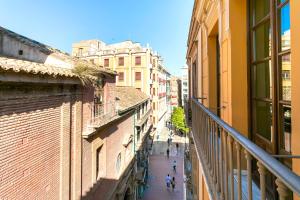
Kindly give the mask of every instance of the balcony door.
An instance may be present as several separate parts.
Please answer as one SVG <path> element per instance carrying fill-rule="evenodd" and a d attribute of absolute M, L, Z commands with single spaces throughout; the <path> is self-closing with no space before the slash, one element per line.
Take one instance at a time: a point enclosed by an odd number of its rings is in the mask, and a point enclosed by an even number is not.
<path fill-rule="evenodd" d="M 290 45 L 290 7 L 289 0 L 249 0 L 249 22 L 250 48 L 251 101 L 251 106 L 252 138 L 254 142 L 271 154 L 290 154 L 291 150 L 291 63 L 290 56 L 291 52 Z M 276 195 L 273 176 L 267 176 L 267 195 L 269 199 L 276 199 Z M 288 166 L 291 167 L 291 160 L 285 159 L 280 160 Z M 254 175 L 258 174 L 254 165 Z"/>
<path fill-rule="evenodd" d="M 221 101 L 221 76 L 220 59 L 220 46 L 218 38 L 218 34 L 216 37 L 216 69 L 217 75 L 216 73 L 217 77 L 216 76 L 217 83 L 216 87 L 217 93 L 217 114 L 220 118 L 221 116 L 221 108 L 222 110 Z"/>
<path fill-rule="evenodd" d="M 291 141 L 291 82 L 290 41 L 290 7 L 289 0 L 250 0 L 250 10 L 249 14 L 250 30 L 251 55 L 250 59 L 251 67 L 251 89 L 252 133 L 253 139 L 256 143 L 267 151 L 272 154 L 289 154 L 291 151 L 290 147 Z"/>

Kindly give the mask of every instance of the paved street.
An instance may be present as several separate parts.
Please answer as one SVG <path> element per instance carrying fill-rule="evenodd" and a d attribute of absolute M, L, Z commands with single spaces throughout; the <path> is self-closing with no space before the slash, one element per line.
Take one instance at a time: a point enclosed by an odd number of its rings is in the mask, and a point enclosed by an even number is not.
<path fill-rule="evenodd" d="M 150 174 L 148 182 L 149 186 L 144 196 L 143 200 L 166 200 L 170 199 L 175 200 L 184 200 L 183 175 L 183 166 L 184 144 L 184 139 L 178 136 L 174 136 L 173 139 L 172 144 L 170 148 L 170 157 L 168 160 L 166 154 L 166 150 L 168 146 L 167 141 L 169 131 L 165 128 L 157 140 L 156 136 L 155 138 L 152 150 L 152 154 L 150 157 Z M 175 176 L 176 183 L 176 187 L 174 191 L 171 189 L 167 189 L 165 182 L 165 178 L 169 173 L 171 177 Z M 173 173 L 172 164 L 175 159 L 177 163 L 177 173 Z M 175 142 L 180 144 L 179 152 L 176 151 Z"/>

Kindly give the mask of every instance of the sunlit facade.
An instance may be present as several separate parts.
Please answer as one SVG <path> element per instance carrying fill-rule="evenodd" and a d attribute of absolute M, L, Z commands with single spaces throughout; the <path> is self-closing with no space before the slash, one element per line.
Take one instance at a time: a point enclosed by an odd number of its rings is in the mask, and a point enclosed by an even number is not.
<path fill-rule="evenodd" d="M 285 166 L 288 174 L 300 174 L 300 160 L 295 158 L 300 152 L 300 148 L 297 142 L 300 138 L 300 127 L 297 122 L 300 118 L 300 100 L 299 67 L 298 67 L 300 51 L 298 36 L 300 32 L 300 15 L 299 10 L 300 2 L 293 0 L 253 0 L 233 1 L 229 0 L 219 1 L 195 0 L 189 31 L 187 57 L 190 90 L 189 94 L 192 117 L 192 132 L 194 143 L 190 145 L 191 160 L 193 167 L 193 187 L 195 199 L 216 199 L 215 194 L 229 195 L 230 187 L 221 191 L 222 182 L 216 185 L 216 192 L 209 183 L 203 162 L 200 157 L 203 143 L 197 144 L 199 130 L 195 129 L 203 118 L 193 118 L 200 112 L 212 112 L 216 117 L 209 126 L 217 131 L 217 138 L 222 138 L 224 127 L 219 124 L 223 121 L 247 138 L 250 143 L 255 145 Z M 242 159 L 235 157 L 235 149 L 226 155 L 234 154 L 232 158 L 232 167 L 235 179 L 239 178 L 235 171 L 240 169 L 246 178 L 251 172 L 252 178 L 252 188 L 258 188 L 257 192 L 252 195 L 262 195 L 269 199 L 281 199 L 282 181 L 285 185 L 289 185 L 268 168 L 260 156 L 256 157 L 243 145 L 239 139 L 232 136 L 227 129 L 226 133 L 239 148 L 243 148 L 254 157 L 252 168 L 248 169 L 247 160 L 241 152 Z M 287 186 L 284 199 L 299 199 L 296 191 Z M 248 195 L 246 182 L 240 192 L 244 196 Z M 206 107 L 210 111 L 197 111 L 200 104 Z M 223 153 L 217 152 L 217 156 L 225 156 Z M 215 143 L 215 148 L 223 148 Z M 237 179 L 235 184 L 240 184 Z M 230 167 L 226 163 L 224 167 Z M 239 196 L 238 192 L 233 196 Z M 261 163 L 256 165 L 255 161 Z"/>

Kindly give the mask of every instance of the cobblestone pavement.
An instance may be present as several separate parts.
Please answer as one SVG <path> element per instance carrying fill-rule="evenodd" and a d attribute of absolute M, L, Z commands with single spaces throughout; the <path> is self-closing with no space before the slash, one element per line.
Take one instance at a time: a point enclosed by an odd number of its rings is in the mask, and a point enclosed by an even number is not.
<path fill-rule="evenodd" d="M 166 150 L 168 147 L 167 140 L 169 133 L 166 127 L 160 135 L 159 138 L 155 137 L 150 158 L 149 174 L 148 187 L 143 198 L 145 200 L 184 200 L 183 173 L 183 166 L 184 144 L 184 137 L 173 136 L 173 140 L 170 149 L 170 158 L 168 159 L 166 155 Z M 177 183 L 174 191 L 171 189 L 167 189 L 165 182 L 165 178 L 169 173 L 172 178 L 174 176 Z M 172 164 L 175 159 L 177 163 L 177 169 L 175 174 L 172 168 Z M 177 153 L 175 143 L 179 143 L 180 147 Z"/>

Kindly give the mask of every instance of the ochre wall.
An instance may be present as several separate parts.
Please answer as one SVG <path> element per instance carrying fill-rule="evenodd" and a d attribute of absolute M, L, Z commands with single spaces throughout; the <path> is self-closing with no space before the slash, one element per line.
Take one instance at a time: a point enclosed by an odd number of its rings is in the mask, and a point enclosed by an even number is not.
<path fill-rule="evenodd" d="M 204 0 L 199 4 L 208 9 L 206 15 L 199 16 L 199 21 L 203 21 L 200 27 L 197 40 L 199 44 L 197 53 L 191 53 L 192 60 L 198 59 L 198 81 L 197 85 L 199 94 L 198 96 L 208 98 L 203 101 L 204 105 L 210 108 L 213 112 L 217 113 L 216 70 L 216 41 L 218 38 L 220 45 L 220 56 L 221 78 L 221 107 L 221 118 L 225 121 L 244 134 L 248 137 L 248 112 L 247 57 L 247 23 L 246 1 L 231 0 L 233 1 L 224 0 L 220 5 L 216 2 L 212 3 L 208 3 Z M 198 58 L 193 57 L 198 56 Z"/>
<path fill-rule="evenodd" d="M 292 132 L 292 142 L 291 146 L 293 155 L 300 155 L 300 147 L 299 143 L 300 139 L 300 125 L 299 121 L 300 117 L 300 97 L 299 93 L 300 89 L 300 80 L 298 76 L 300 75 L 300 70 L 299 66 L 300 60 L 300 45 L 299 47 L 300 41 L 300 14 L 299 10 L 300 6 L 300 0 L 290 0 L 291 33 L 291 47 L 292 77 Z M 293 171 L 300 175 L 300 159 L 293 159 Z M 295 197 L 294 199 L 300 200 L 300 197 Z"/>
<path fill-rule="evenodd" d="M 221 118 L 246 136 L 249 136 L 248 131 L 248 109 L 247 52 L 247 1 L 232 0 L 212 1 L 203 0 L 195 2 L 196 7 L 193 12 L 194 19 L 192 20 L 195 24 L 191 27 L 190 38 L 188 42 L 189 46 L 187 58 L 189 67 L 192 70 L 191 74 L 196 73 L 197 81 L 193 80 L 191 82 L 197 85 L 197 93 L 191 95 L 195 97 L 205 97 L 202 103 L 216 114 L 217 110 L 217 89 L 216 50 L 216 42 L 219 41 L 220 49 L 221 99 Z M 209 199 L 203 172 L 199 164 L 193 162 L 194 172 L 198 171 L 197 188 L 197 199 Z M 197 70 L 193 72 L 192 62 L 198 60 Z M 199 23 L 199 28 L 195 28 L 197 23 Z M 196 40 L 197 46 L 192 42 Z"/>

